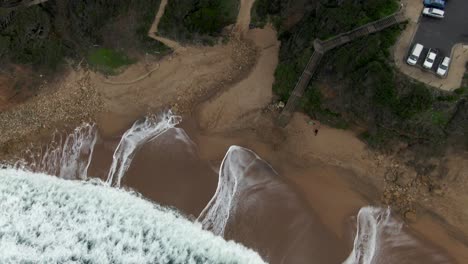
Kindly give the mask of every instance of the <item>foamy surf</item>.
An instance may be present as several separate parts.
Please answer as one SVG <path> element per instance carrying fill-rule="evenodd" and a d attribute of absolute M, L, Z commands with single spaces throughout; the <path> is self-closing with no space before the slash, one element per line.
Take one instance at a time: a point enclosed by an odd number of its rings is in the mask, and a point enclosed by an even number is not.
<path fill-rule="evenodd" d="M 0 263 L 175 263 L 244 263 L 248 264 L 265 263 L 257 253 L 231 241 L 227 242 L 209 232 L 203 230 L 199 224 L 194 224 L 177 213 L 149 202 L 121 189 L 111 188 L 104 185 L 87 183 L 82 181 L 68 181 L 42 174 L 12 169 L 1 169 L 0 174 L 0 206 L 2 214 L 0 216 Z"/>
<path fill-rule="evenodd" d="M 65 179 L 76 179 L 87 180 L 87 172 L 92 159 L 94 149 L 98 136 L 96 124 L 84 123 L 76 129 L 64 139 L 60 134 L 56 133 L 53 138 L 50 144 L 49 144 L 39 152 L 31 150 L 26 150 L 26 158 L 15 162 L 14 168 L 44 173 L 51 175 L 55 175 Z"/>
<path fill-rule="evenodd" d="M 204 229 L 209 230 L 215 234 L 222 236 L 224 236 L 226 226 L 230 216 L 235 210 L 237 194 L 241 191 L 238 187 L 240 183 L 244 180 L 246 171 L 257 162 L 262 161 L 260 157 L 250 150 L 248 149 L 237 146 L 231 146 L 227 152 L 221 164 L 219 173 L 217 189 L 214 195 L 207 205 L 200 214 L 197 220 L 203 225 Z"/>
<path fill-rule="evenodd" d="M 397 263 L 401 264 L 412 263 L 417 259 L 418 263 L 454 263 L 444 256 L 437 253 L 421 244 L 412 236 L 403 230 L 403 223 L 392 217 L 390 208 L 381 208 L 368 206 L 360 209 L 357 218 L 357 228 L 352 251 L 343 264 L 390 264 Z"/>
<path fill-rule="evenodd" d="M 131 128 L 124 133 L 113 155 L 113 160 L 107 179 L 107 184 L 117 186 L 115 187 L 120 187 L 121 181 L 132 162 L 136 150 L 145 143 L 156 138 L 168 130 L 174 127 L 181 122 L 181 117 L 175 115 L 170 111 L 169 111 L 160 115 L 155 115 L 147 116 L 142 120 L 135 122 Z"/>

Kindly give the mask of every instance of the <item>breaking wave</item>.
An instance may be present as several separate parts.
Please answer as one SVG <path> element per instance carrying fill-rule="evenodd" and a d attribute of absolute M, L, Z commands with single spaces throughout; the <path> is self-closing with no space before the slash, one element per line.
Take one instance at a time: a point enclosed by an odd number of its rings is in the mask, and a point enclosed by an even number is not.
<path fill-rule="evenodd" d="M 196 222 L 191 222 L 173 210 L 163 207 L 141 198 L 139 194 L 120 189 L 121 182 L 139 148 L 170 130 L 174 132 L 175 140 L 185 141 L 188 151 L 195 153 L 195 145 L 183 129 L 175 127 L 182 121 L 180 117 L 168 112 L 158 116 L 149 116 L 134 123 L 132 127 L 124 133 L 113 155 L 113 161 L 105 182 L 87 176 L 98 134 L 95 124 L 83 124 L 65 138 L 55 135 L 52 143 L 39 153 L 28 151 L 28 156 L 11 166 L 2 165 L 0 171 L 0 263 L 186 263 L 238 263 L 247 264 L 266 263 L 256 252 L 232 241 L 226 242 L 223 237 L 237 236 L 251 239 L 250 246 L 259 251 L 266 260 L 281 259 L 281 263 L 309 263 L 316 260 L 295 255 L 302 249 L 317 256 L 318 249 L 308 248 L 310 236 L 324 237 L 311 231 L 310 226 L 318 226 L 314 219 L 301 215 L 298 197 L 286 191 L 286 185 L 278 181 L 279 177 L 272 167 L 249 149 L 233 146 L 229 148 L 220 166 L 217 189 L 214 195 L 200 214 Z M 402 223 L 391 217 L 390 209 L 364 207 L 359 211 L 356 221 L 357 228 L 352 251 L 343 264 L 364 264 L 411 263 L 415 259 L 423 261 L 417 263 L 451 263 L 450 261 L 419 244 L 415 238 L 404 231 Z M 268 249 L 269 232 L 276 232 L 279 239 Z M 275 215 L 276 208 L 287 208 L 285 218 Z M 170 148 L 174 142 L 164 142 L 163 148 Z M 282 226 L 284 230 L 272 230 L 276 225 Z M 265 222 L 269 222 L 268 228 L 264 228 Z M 248 213 L 255 213 L 245 218 Z"/>
<path fill-rule="evenodd" d="M 12 169 L 2 169 L 0 173 L 0 204 L 2 213 L 0 217 L 0 263 L 9 263 L 151 263 L 245 263 L 249 264 L 264 263 L 257 253 L 233 242 L 226 242 L 221 238 L 201 229 L 201 225 L 192 223 L 180 215 L 168 209 L 163 208 L 123 190 L 83 181 L 68 181 L 46 175 Z"/>
<path fill-rule="evenodd" d="M 391 216 L 391 211 L 388 207 L 387 209 L 367 206 L 360 209 L 357 218 L 357 229 L 352 252 L 343 264 L 371 264 L 375 263 L 382 264 L 387 264 L 398 263 L 402 264 L 419 263 L 452 263 L 452 261 L 419 243 L 415 238 L 403 230 L 403 224 Z"/>
<path fill-rule="evenodd" d="M 146 116 L 144 120 L 135 122 L 131 128 L 124 133 L 113 155 L 113 161 L 107 179 L 107 184 L 117 186 L 115 187 L 120 187 L 122 178 L 129 167 L 135 154 L 135 151 L 146 142 L 153 140 L 168 130 L 174 127 L 181 122 L 181 117 L 174 115 L 170 111 L 161 115 Z"/>
<path fill-rule="evenodd" d="M 64 139 L 60 134 L 55 133 L 51 142 L 49 145 L 37 152 L 33 150 L 26 150 L 26 157 L 16 162 L 14 168 L 35 172 L 39 172 L 58 176 L 65 179 L 76 179 L 87 180 L 87 172 L 92 159 L 94 149 L 98 136 L 96 125 L 94 124 L 85 123 L 78 127 L 69 135 Z"/>
<path fill-rule="evenodd" d="M 238 159 L 242 156 L 236 155 L 232 155 L 233 151 L 239 148 L 233 146 L 228 151 L 221 164 L 217 188 L 215 194 L 201 213 L 197 220 L 202 224 L 204 229 L 209 230 L 218 235 L 224 236 L 225 229 L 232 209 L 233 200 L 237 191 L 237 188 L 239 177 L 243 177 L 244 173 L 243 172 L 245 165 L 241 163 L 232 161 L 233 158 Z M 242 166 L 231 166 L 234 164 Z"/>

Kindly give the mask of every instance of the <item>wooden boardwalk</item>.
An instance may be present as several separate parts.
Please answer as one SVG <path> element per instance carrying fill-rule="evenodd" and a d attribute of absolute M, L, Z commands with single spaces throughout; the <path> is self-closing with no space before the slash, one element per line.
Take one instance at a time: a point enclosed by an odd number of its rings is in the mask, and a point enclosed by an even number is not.
<path fill-rule="evenodd" d="M 352 41 L 360 37 L 368 35 L 382 30 L 391 26 L 405 21 L 406 19 L 402 11 L 396 13 L 352 30 L 338 35 L 330 39 L 323 41 L 319 39 L 314 39 L 314 51 L 306 67 L 295 86 L 295 87 L 290 96 L 286 105 L 281 113 L 278 121 L 280 126 L 284 127 L 288 124 L 295 110 L 300 102 L 305 91 L 309 84 L 312 77 L 316 71 L 324 54 L 328 51 L 342 45 Z"/>

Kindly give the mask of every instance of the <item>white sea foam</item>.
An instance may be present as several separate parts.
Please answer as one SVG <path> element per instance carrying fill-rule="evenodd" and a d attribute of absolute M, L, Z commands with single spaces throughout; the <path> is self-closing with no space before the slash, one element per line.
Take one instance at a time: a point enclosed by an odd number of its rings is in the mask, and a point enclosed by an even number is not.
<path fill-rule="evenodd" d="M 85 123 L 78 127 L 69 135 L 64 140 L 60 134 L 56 133 L 53 138 L 51 143 L 42 151 L 38 152 L 29 150 L 26 151 L 27 157 L 15 163 L 15 167 L 20 169 L 46 173 L 46 174 L 55 175 L 65 179 L 77 179 L 86 180 L 88 168 L 92 159 L 94 149 L 98 136 L 96 125 L 94 124 Z"/>
<path fill-rule="evenodd" d="M 170 111 L 159 115 L 146 116 L 143 120 L 136 121 L 131 128 L 124 133 L 113 155 L 113 161 L 110 170 L 108 174 L 107 183 L 120 188 L 121 181 L 126 172 L 131 164 L 133 158 L 137 149 L 145 143 L 149 141 L 153 140 L 168 130 L 174 127 L 181 122 L 181 117 L 175 115 Z"/>
<path fill-rule="evenodd" d="M 359 211 L 357 218 L 357 230 L 354 242 L 353 250 L 348 258 L 343 264 L 371 264 L 374 257 L 379 249 L 379 239 L 381 238 L 380 234 L 383 230 L 384 226 L 389 226 L 398 231 L 401 230 L 401 224 L 391 221 L 389 209 L 385 210 L 379 208 L 365 207 Z"/>
<path fill-rule="evenodd" d="M 236 211 L 235 208 L 237 204 L 237 196 L 242 190 L 244 185 L 240 186 L 245 178 L 245 174 L 251 166 L 255 165 L 259 161 L 263 161 L 255 153 L 248 149 L 237 146 L 231 146 L 225 156 L 221 164 L 220 168 L 217 188 L 215 193 L 207 205 L 200 214 L 197 221 L 201 223 L 204 229 L 209 230 L 218 235 L 224 236 L 226 225 L 232 213 Z"/>
<path fill-rule="evenodd" d="M 428 248 L 421 244 L 412 236 L 403 230 L 403 224 L 399 221 L 391 216 L 391 212 L 390 207 L 386 209 L 368 206 L 360 209 L 357 218 L 357 229 L 352 252 L 343 264 L 389 264 L 398 263 L 402 264 L 411 263 L 415 263 L 417 258 L 417 263 L 452 263 L 452 261 L 432 249 Z"/>
<path fill-rule="evenodd" d="M 104 185 L 87 183 L 82 181 L 67 181 L 46 175 L 11 169 L 0 169 L 0 263 L 175 263 L 236 263 L 249 264 L 264 263 L 257 253 L 233 242 L 226 242 L 221 238 L 202 230 L 200 225 L 192 223 L 176 213 L 140 198 L 121 189 L 110 188 Z"/>

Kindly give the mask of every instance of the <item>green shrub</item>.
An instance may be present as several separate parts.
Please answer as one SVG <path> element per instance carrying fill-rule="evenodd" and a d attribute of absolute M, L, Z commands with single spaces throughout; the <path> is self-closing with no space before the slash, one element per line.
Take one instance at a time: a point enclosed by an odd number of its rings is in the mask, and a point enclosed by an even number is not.
<path fill-rule="evenodd" d="M 106 74 L 116 74 L 118 69 L 126 65 L 134 63 L 134 60 L 130 59 L 124 53 L 110 49 L 100 48 L 95 50 L 91 51 L 88 57 L 88 62 L 91 67 Z"/>
<path fill-rule="evenodd" d="M 448 114 L 444 112 L 440 111 L 432 111 L 430 112 L 431 116 L 431 119 L 433 124 L 439 127 L 444 128 L 447 124 L 449 121 Z"/>
<path fill-rule="evenodd" d="M 399 100 L 394 110 L 396 114 L 403 118 L 408 118 L 416 114 L 426 110 L 432 106 L 434 100 L 432 95 L 428 88 L 424 84 L 419 83 L 412 85 L 412 90 L 407 94 L 402 96 Z"/>
<path fill-rule="evenodd" d="M 460 95 L 467 94 L 468 92 L 468 87 L 462 87 L 460 88 L 459 88 L 455 90 L 454 91 L 455 94 Z"/>
<path fill-rule="evenodd" d="M 0 57 L 7 59 L 15 63 L 26 64 L 31 64 L 38 67 L 54 70 L 62 63 L 65 56 L 75 58 L 88 55 L 90 46 L 95 44 L 102 45 L 102 30 L 108 24 L 113 23 L 115 18 L 132 14 L 138 17 L 136 25 L 131 30 L 135 32 L 138 37 L 135 43 L 136 47 L 152 53 L 167 52 L 167 47 L 147 37 L 147 33 L 153 21 L 155 13 L 159 6 L 161 0 L 140 0 L 136 1 L 120 0 L 107 0 L 87 1 L 63 1 L 59 8 L 57 1 L 49 1 L 41 5 L 37 5 L 27 8 L 16 10 L 13 21 L 0 33 Z"/>
<path fill-rule="evenodd" d="M 374 148 L 378 148 L 383 145 L 386 145 L 390 140 L 396 136 L 388 130 L 383 129 L 379 129 L 375 132 L 367 131 L 358 136 L 364 141 L 371 147 Z"/>
<path fill-rule="evenodd" d="M 239 4 L 239 0 L 197 0 L 193 1 L 181 0 L 173 0 L 168 2 L 165 12 L 159 24 L 159 31 L 161 35 L 184 42 L 192 42 L 202 40 L 208 43 L 207 38 L 219 36 L 223 28 L 230 24 L 235 23 L 238 12 Z"/>
<path fill-rule="evenodd" d="M 279 96 L 281 100 L 285 101 L 289 98 L 292 88 L 297 81 L 300 75 L 293 65 L 289 64 L 279 64 L 275 72 L 275 82 L 273 86 L 273 91 Z"/>
<path fill-rule="evenodd" d="M 0 54 L 16 63 L 29 64 L 36 66 L 43 66 L 50 70 L 55 70 L 58 65 L 62 63 L 65 52 L 65 47 L 60 39 L 50 33 L 53 28 L 48 14 L 39 7 L 35 6 L 30 8 L 24 9 L 18 12 L 13 22 L 0 33 Z"/>

